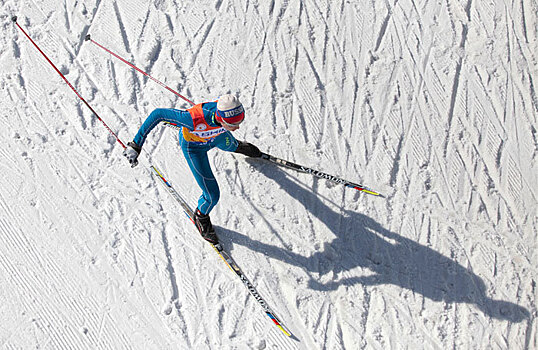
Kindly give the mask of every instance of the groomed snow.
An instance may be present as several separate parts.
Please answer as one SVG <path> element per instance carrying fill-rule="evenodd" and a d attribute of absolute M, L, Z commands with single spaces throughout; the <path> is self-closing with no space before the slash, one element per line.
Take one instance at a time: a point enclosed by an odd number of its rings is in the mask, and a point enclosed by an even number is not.
<path fill-rule="evenodd" d="M 538 210 L 537 69 L 538 6 L 536 1 L 445 0 L 441 1 L 239 0 L 187 1 L 165 0 L 0 0 L 0 123 L 0 348 L 13 349 L 538 349 L 536 309 Z M 200 193 L 177 145 L 176 131 L 158 126 L 146 142 L 139 166 L 131 169 L 115 140 L 11 21 L 12 15 L 124 143 L 130 141 L 148 114 L 156 107 L 188 108 L 189 104 L 84 39 L 87 34 L 195 102 L 212 100 L 225 93 L 236 93 L 245 105 L 248 117 L 235 136 L 254 143 L 267 153 L 366 185 L 387 195 L 384 200 L 237 154 L 214 151 L 209 155 L 223 195 L 211 216 L 224 245 L 294 336 L 288 339 L 273 325 L 236 277 L 200 237 L 171 196 L 151 177 L 150 164 L 159 166 L 176 189 L 194 205 Z"/>

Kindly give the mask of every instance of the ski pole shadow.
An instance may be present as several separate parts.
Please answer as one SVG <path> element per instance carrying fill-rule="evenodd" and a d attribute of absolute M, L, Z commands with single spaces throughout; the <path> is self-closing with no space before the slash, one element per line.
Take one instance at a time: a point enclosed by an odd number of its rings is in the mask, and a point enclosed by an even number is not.
<path fill-rule="evenodd" d="M 460 264 L 428 247 L 386 229 L 370 217 L 354 212 L 345 210 L 343 214 L 336 212 L 321 201 L 317 195 L 293 182 L 285 172 L 274 166 L 267 166 L 251 159 L 250 164 L 303 204 L 305 208 L 327 226 L 337 236 L 333 241 L 325 243 L 323 247 L 310 256 L 303 256 L 276 246 L 256 241 L 240 233 L 227 230 L 226 235 L 233 244 L 240 244 L 265 255 L 305 269 L 310 276 L 309 287 L 321 291 L 335 290 L 341 285 L 374 285 L 393 284 L 420 294 L 433 301 L 443 301 L 449 303 L 464 303 L 473 304 L 485 314 L 493 318 L 513 322 L 520 322 L 530 317 L 529 310 L 511 302 L 489 298 L 486 292 L 486 286 L 481 278 Z M 318 274 L 322 276 L 332 271 L 336 275 L 358 267 L 366 268 L 373 273 L 366 276 L 352 277 L 323 283 L 312 276 Z"/>

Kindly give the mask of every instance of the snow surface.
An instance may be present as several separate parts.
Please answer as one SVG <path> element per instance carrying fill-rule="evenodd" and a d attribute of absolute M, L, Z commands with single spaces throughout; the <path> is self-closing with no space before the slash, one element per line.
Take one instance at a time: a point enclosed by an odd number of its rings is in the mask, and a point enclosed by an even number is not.
<path fill-rule="evenodd" d="M 537 67 L 538 6 L 536 0 L 387 0 L 383 1 L 273 0 L 153 1 L 135 0 L 1 0 L 0 183 L 0 346 L 4 349 L 445 349 L 538 349 L 536 314 L 538 208 Z M 208 101 L 228 92 L 240 95 L 249 117 L 236 134 L 274 155 L 364 184 L 387 195 L 383 200 L 236 154 L 213 151 L 210 156 L 223 195 L 212 215 L 223 243 L 295 337 L 287 338 L 273 325 L 241 283 L 196 232 L 175 202 L 150 174 L 149 164 L 159 165 L 176 189 L 194 205 L 200 193 L 178 149 L 176 131 L 158 126 L 148 139 L 139 167 L 131 169 L 122 155 L 122 149 L 10 20 L 16 14 L 22 26 L 124 142 L 131 140 L 142 121 L 156 107 L 187 108 L 188 104 L 84 39 L 86 33 L 194 101 Z"/>

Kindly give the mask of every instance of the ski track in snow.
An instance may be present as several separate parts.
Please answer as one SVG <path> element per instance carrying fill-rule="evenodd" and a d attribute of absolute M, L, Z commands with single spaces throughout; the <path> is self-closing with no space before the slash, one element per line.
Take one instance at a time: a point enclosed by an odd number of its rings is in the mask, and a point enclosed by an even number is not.
<path fill-rule="evenodd" d="M 250 1 L 108 1 L 2 0 L 0 119 L 3 123 L 0 155 L 0 295 L 0 348 L 103 349 L 256 349 L 469 348 L 538 349 L 536 314 L 538 185 L 537 2 L 466 0 L 388 0 L 371 2 L 294 0 Z M 263 313 L 258 304 L 198 234 L 174 201 L 152 177 L 147 164 L 159 165 L 178 191 L 194 205 L 200 193 L 178 149 L 175 130 L 156 128 L 146 142 L 140 166 L 132 170 L 121 155 L 121 148 L 11 21 L 12 15 L 125 143 L 130 140 L 145 117 L 156 107 L 187 108 L 186 103 L 84 39 L 87 34 L 193 101 L 211 100 L 226 92 L 239 94 L 249 116 L 236 135 L 274 155 L 367 185 L 387 195 L 386 199 L 362 195 L 317 179 L 234 154 L 212 151 L 211 160 L 221 188 L 221 201 L 211 215 L 225 247 L 295 337 L 286 338 Z"/>

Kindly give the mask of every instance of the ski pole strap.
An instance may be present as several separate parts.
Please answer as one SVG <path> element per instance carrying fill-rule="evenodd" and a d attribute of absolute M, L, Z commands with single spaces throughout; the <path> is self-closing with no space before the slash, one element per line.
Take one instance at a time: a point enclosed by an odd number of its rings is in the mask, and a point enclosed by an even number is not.
<path fill-rule="evenodd" d="M 355 183 L 339 178 L 335 176 L 318 171 L 311 168 L 307 167 L 285 160 L 281 159 L 265 153 L 262 153 L 261 158 L 269 161 L 278 165 L 300 172 L 309 174 L 315 177 L 328 180 L 334 183 L 343 185 L 368 194 L 376 196 L 384 197 L 383 195 L 363 185 Z"/>

